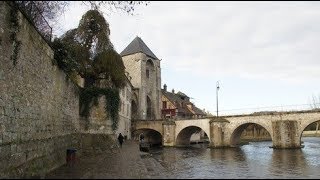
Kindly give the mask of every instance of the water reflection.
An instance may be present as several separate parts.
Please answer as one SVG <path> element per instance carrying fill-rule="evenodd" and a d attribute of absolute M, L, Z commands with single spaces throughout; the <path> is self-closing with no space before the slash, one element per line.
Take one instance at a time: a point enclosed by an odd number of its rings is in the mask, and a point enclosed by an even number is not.
<path fill-rule="evenodd" d="M 149 158 L 153 158 L 161 167 L 158 174 L 162 174 L 162 178 L 184 178 L 188 179 L 199 178 L 279 178 L 320 178 L 320 174 L 319 170 L 320 166 L 320 138 L 313 137 L 303 138 L 305 147 L 301 149 L 283 149 L 285 150 L 269 148 L 272 144 L 272 141 L 262 142 L 253 142 L 243 146 L 236 148 L 214 149 L 208 148 L 204 145 L 196 145 L 190 148 L 161 148 L 151 150 L 152 156 Z"/>
<path fill-rule="evenodd" d="M 304 177 L 305 176 L 309 174 L 306 171 L 306 167 L 309 167 L 306 163 L 302 149 L 273 149 L 272 159 L 269 166 L 269 172 L 272 172 L 273 176 L 281 178 L 294 178 L 298 176 Z"/>
<path fill-rule="evenodd" d="M 212 172 L 215 176 L 213 177 L 218 178 L 230 178 L 234 177 L 235 178 L 240 177 L 242 176 L 241 172 L 242 173 L 240 169 L 248 169 L 248 165 L 245 153 L 244 152 L 240 147 L 236 147 L 238 148 L 215 149 L 210 149 L 211 159 L 210 167 L 211 166 L 216 166 Z M 208 177 L 212 176 L 208 173 Z"/>

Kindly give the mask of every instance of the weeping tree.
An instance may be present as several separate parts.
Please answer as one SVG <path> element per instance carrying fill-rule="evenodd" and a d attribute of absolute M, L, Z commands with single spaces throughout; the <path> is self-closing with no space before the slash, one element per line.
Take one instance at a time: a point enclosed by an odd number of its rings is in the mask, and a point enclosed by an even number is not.
<path fill-rule="evenodd" d="M 105 106 L 106 114 L 110 117 L 113 122 L 113 130 L 117 129 L 118 123 L 118 112 L 120 99 L 119 94 L 119 89 L 124 87 L 126 78 L 125 75 L 125 67 L 121 57 L 114 49 L 114 47 L 109 38 L 110 32 L 109 25 L 101 13 L 97 10 L 90 10 L 83 15 L 77 28 L 68 31 L 60 38 L 54 40 L 53 45 L 55 52 L 55 58 L 57 61 L 58 65 L 70 75 L 74 74 L 79 75 L 84 79 L 84 86 L 81 90 L 80 97 L 80 115 L 87 118 L 89 116 L 91 107 L 98 104 L 98 98 L 102 96 L 106 97 L 106 102 Z"/>

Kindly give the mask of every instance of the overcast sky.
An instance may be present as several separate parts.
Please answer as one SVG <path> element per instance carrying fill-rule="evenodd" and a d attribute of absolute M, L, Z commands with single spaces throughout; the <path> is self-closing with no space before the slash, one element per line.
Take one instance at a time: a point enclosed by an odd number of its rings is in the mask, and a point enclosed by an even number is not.
<path fill-rule="evenodd" d="M 140 36 L 146 44 L 161 61 L 161 71 L 162 75 L 161 84 L 166 84 L 169 90 L 181 91 L 191 97 L 191 101 L 199 108 L 208 110 L 216 115 L 216 84 L 218 80 L 221 88 L 218 92 L 219 108 L 219 114 L 237 114 L 265 110 L 308 109 L 312 103 L 312 95 L 320 97 L 320 52 L 319 48 L 320 36 L 320 2 L 262 2 L 223 2 L 191 2 L 171 1 L 157 2 L 151 1 L 148 6 L 141 6 L 136 8 L 134 17 L 121 13 L 104 13 L 105 17 L 110 26 L 111 34 L 110 38 L 119 54 L 136 36 Z M 67 30 L 77 27 L 82 15 L 89 9 L 84 6 L 72 5 L 67 13 L 60 18 L 59 28 L 54 28 L 54 32 L 58 37 Z"/>

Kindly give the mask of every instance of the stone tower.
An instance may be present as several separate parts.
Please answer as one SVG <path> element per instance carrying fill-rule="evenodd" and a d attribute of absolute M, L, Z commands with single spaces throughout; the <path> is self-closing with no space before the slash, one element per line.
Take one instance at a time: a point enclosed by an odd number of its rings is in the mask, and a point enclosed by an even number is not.
<path fill-rule="evenodd" d="M 140 119 L 147 120 L 160 119 L 161 117 L 160 107 L 161 99 L 161 76 L 160 61 L 155 55 L 147 46 L 142 40 L 141 38 L 137 36 L 120 54 L 122 57 L 126 70 L 130 75 L 132 77 L 131 82 L 134 88 L 132 96 L 131 109 L 132 119 Z"/>

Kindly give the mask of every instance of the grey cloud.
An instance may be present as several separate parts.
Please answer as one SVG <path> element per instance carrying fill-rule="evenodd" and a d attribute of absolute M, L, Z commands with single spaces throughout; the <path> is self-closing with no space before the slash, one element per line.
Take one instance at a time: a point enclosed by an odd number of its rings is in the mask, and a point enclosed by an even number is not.
<path fill-rule="evenodd" d="M 168 68 L 173 68 L 178 71 L 191 72 L 200 76 L 238 76 L 256 79 L 271 78 L 285 81 L 300 82 L 314 79 L 320 75 L 320 66 L 318 46 L 320 39 L 320 2 L 151 2 L 147 7 L 140 7 L 136 9 L 139 15 L 131 16 L 112 14 L 105 19 L 110 23 L 111 33 L 111 39 L 117 51 L 121 52 L 136 35 L 140 36 L 158 57 L 164 60 L 162 66 Z M 81 18 L 70 17 L 74 21 Z M 81 12 L 73 14 L 80 16 Z"/>

